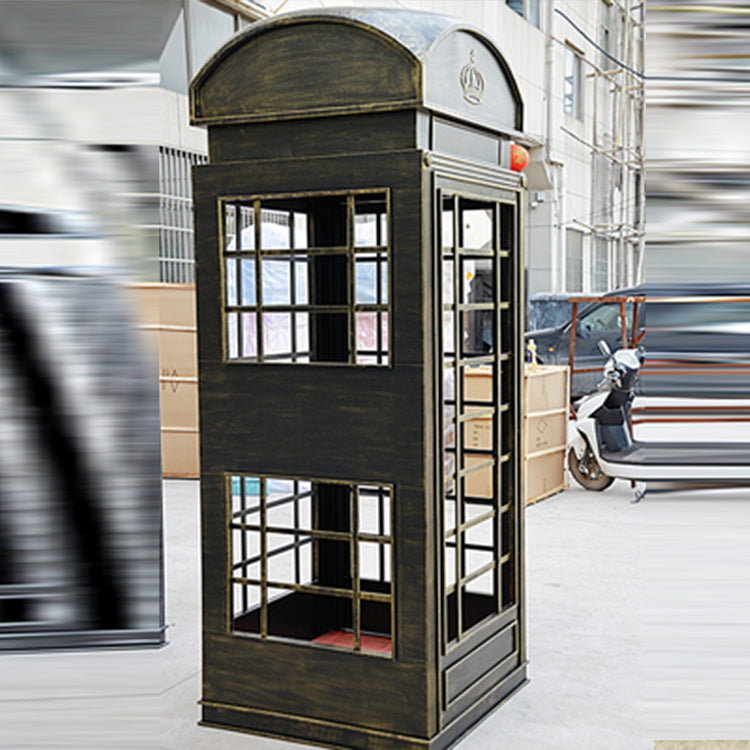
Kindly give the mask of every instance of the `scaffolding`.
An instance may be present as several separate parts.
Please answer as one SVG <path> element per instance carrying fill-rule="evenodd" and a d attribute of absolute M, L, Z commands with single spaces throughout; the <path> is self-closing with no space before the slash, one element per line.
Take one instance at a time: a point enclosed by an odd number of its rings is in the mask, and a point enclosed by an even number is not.
<path fill-rule="evenodd" d="M 644 125 L 645 82 L 644 78 L 645 2 L 631 4 L 626 0 L 614 0 L 607 4 L 601 4 L 600 31 L 601 45 L 586 37 L 599 53 L 598 62 L 592 56 L 582 56 L 581 60 L 589 68 L 585 78 L 593 81 L 592 123 L 589 140 L 561 124 L 560 130 L 589 149 L 592 158 L 591 181 L 591 221 L 586 222 L 577 218 L 572 221 L 597 238 L 606 239 L 608 248 L 609 287 L 620 287 L 643 281 L 645 202 L 644 172 L 645 168 Z M 571 24 L 576 25 L 561 11 L 561 16 Z"/>

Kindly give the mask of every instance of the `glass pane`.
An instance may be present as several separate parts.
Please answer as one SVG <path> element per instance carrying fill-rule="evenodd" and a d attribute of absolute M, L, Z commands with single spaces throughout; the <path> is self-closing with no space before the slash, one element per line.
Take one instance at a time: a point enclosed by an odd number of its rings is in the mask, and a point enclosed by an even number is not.
<path fill-rule="evenodd" d="M 291 245 L 291 239 L 290 214 L 285 211 L 264 208 L 262 202 L 261 207 L 261 246 L 263 250 L 289 249 Z"/>
<path fill-rule="evenodd" d="M 467 474 L 464 478 L 464 495 L 477 498 L 484 498 L 491 499 L 493 496 L 493 491 L 494 483 L 493 479 L 494 469 L 493 465 L 488 465 Z M 463 457 L 466 468 L 470 468 L 488 461 L 488 456 L 484 455 L 475 455 L 467 454 Z"/>
<path fill-rule="evenodd" d="M 295 304 L 300 305 L 307 305 L 309 302 L 308 281 L 309 269 L 309 264 L 308 260 L 296 260 L 294 268 L 295 272 Z"/>
<path fill-rule="evenodd" d="M 240 240 L 238 249 L 243 250 L 253 250 L 255 247 L 254 210 L 252 205 L 248 206 L 238 206 L 240 217 Z"/>
<path fill-rule="evenodd" d="M 443 343 L 444 353 L 447 354 L 453 355 L 455 351 L 455 313 L 447 311 L 443 313 Z"/>
<path fill-rule="evenodd" d="M 464 399 L 468 401 L 485 402 L 493 402 L 494 386 L 492 368 L 489 366 L 473 366 L 466 368 L 464 379 Z"/>
<path fill-rule="evenodd" d="M 356 313 L 356 331 L 357 351 L 376 351 L 378 342 L 377 331 L 377 313 Z"/>
<path fill-rule="evenodd" d="M 256 303 L 256 277 L 255 270 L 256 266 L 254 258 L 242 258 L 240 261 L 242 276 L 241 282 L 242 288 L 242 294 L 241 305 L 254 306 Z"/>
<path fill-rule="evenodd" d="M 278 500 L 287 499 L 294 496 L 294 481 L 290 479 L 279 479 L 269 478 L 267 481 L 267 498 L 269 502 L 274 502 Z"/>
<path fill-rule="evenodd" d="M 354 228 L 354 242 L 356 247 L 369 246 L 378 246 L 377 233 L 377 214 L 360 214 L 355 217 Z"/>
<path fill-rule="evenodd" d="M 269 583 L 296 583 L 295 568 L 295 557 L 293 549 L 286 549 L 282 551 L 273 552 L 270 548 L 267 567 L 267 572 Z M 294 543 L 294 537 L 290 535 L 284 542 L 284 548 Z"/>
<path fill-rule="evenodd" d="M 494 349 L 494 329 L 495 323 L 493 310 L 474 310 L 465 312 L 462 316 L 463 324 L 463 333 L 462 337 L 463 355 L 468 356 L 482 356 L 492 353 Z"/>
<path fill-rule="evenodd" d="M 377 264 L 374 262 L 364 262 L 357 258 L 355 265 L 355 271 L 356 283 L 355 300 L 357 304 L 373 304 L 377 302 Z"/>
<path fill-rule="evenodd" d="M 280 354 L 291 354 L 291 313 L 265 313 L 263 316 L 263 353 L 264 357 Z"/>
<path fill-rule="evenodd" d="M 462 238 L 461 246 L 466 249 L 485 250 L 493 249 L 493 221 L 494 205 L 464 199 L 460 199 L 460 211 Z"/>
<path fill-rule="evenodd" d="M 238 313 L 227 313 L 226 317 L 227 321 L 227 341 L 226 339 L 227 354 L 228 358 L 237 358 L 239 349 L 238 342 Z"/>
<path fill-rule="evenodd" d="M 378 487 L 368 488 L 360 487 L 358 492 L 359 504 L 358 512 L 359 522 L 359 533 L 373 534 L 375 535 L 380 534 L 379 522 L 381 513 Z"/>
<path fill-rule="evenodd" d="M 489 416 L 487 417 L 471 418 L 466 420 L 464 424 L 463 434 L 464 438 L 464 448 L 475 448 L 481 450 L 493 450 L 494 417 Z"/>
<path fill-rule="evenodd" d="M 443 276 L 442 280 L 443 288 L 443 304 L 453 304 L 455 293 L 455 266 L 453 258 L 443 261 Z"/>
<path fill-rule="evenodd" d="M 381 285 L 380 302 L 382 304 L 388 304 L 389 295 L 388 284 L 388 265 L 387 256 L 381 254 L 379 257 L 380 259 L 380 274 L 381 278 L 380 281 Z"/>
<path fill-rule="evenodd" d="M 487 571 L 472 581 L 466 584 L 465 589 L 468 593 L 481 594 L 487 596 L 495 596 L 495 570 L 492 569 Z"/>
<path fill-rule="evenodd" d="M 242 357 L 257 357 L 257 317 L 256 313 L 242 313 Z"/>
<path fill-rule="evenodd" d="M 240 632 L 258 633 L 260 629 L 257 610 L 260 603 L 260 587 L 251 585 L 234 584 L 232 588 L 233 602 L 233 610 L 234 618 L 232 624 L 233 630 Z M 253 610 L 255 615 L 253 618 Z"/>
<path fill-rule="evenodd" d="M 452 249 L 454 246 L 454 201 L 452 195 L 446 195 L 443 199 L 442 222 L 442 245 L 444 249 Z"/>
<path fill-rule="evenodd" d="M 495 518 L 488 518 L 465 531 L 465 544 L 486 547 L 490 552 L 494 551 L 493 541 L 494 539 L 494 530 Z M 488 506 L 466 503 L 465 508 L 466 521 L 470 521 L 486 513 Z"/>
<path fill-rule="evenodd" d="M 465 564 L 466 566 L 465 575 L 469 575 L 492 563 L 494 558 L 493 553 L 491 549 L 478 549 L 469 544 L 470 548 L 465 548 Z"/>
<path fill-rule="evenodd" d="M 381 544 L 373 542 L 359 542 L 360 571 L 360 578 L 374 580 L 386 580 L 381 576 L 380 557 L 380 552 Z"/>
<path fill-rule="evenodd" d="M 494 282 L 493 261 L 489 259 L 462 258 L 462 274 L 465 281 L 464 300 L 469 303 L 490 303 L 494 301 Z"/>
<path fill-rule="evenodd" d="M 238 304 L 237 297 L 237 278 L 236 274 L 237 270 L 237 258 L 227 258 L 226 261 L 225 275 L 226 291 L 226 304 L 229 306 L 234 306 Z"/>
<path fill-rule="evenodd" d="M 445 583 L 446 587 L 453 586 L 456 582 L 456 558 L 455 547 L 451 546 L 446 546 L 445 551 Z"/>
<path fill-rule="evenodd" d="M 262 294 L 262 302 L 263 306 L 274 305 L 291 305 L 291 276 L 290 261 L 288 257 L 284 256 L 280 258 L 263 258 L 261 262 Z"/>
<path fill-rule="evenodd" d="M 236 249 L 236 207 L 230 203 L 225 206 L 225 226 L 224 230 L 225 238 L 225 250 L 228 252 Z"/>
<path fill-rule="evenodd" d="M 383 565 L 382 578 L 383 581 L 390 582 L 392 574 L 391 567 L 391 547 L 390 543 L 384 543 L 382 546 L 381 555 Z"/>
<path fill-rule="evenodd" d="M 309 314 L 305 313 L 295 315 L 296 337 L 296 352 L 308 352 L 310 347 L 309 340 Z"/>
<path fill-rule="evenodd" d="M 387 226 L 385 222 L 386 212 L 386 196 L 382 193 L 374 193 L 355 196 L 354 243 L 356 247 L 384 245 L 386 243 L 387 233 Z"/>
<path fill-rule="evenodd" d="M 299 213 L 295 212 L 293 215 L 294 229 L 294 247 L 298 249 L 304 249 L 308 247 L 308 226 L 307 215 L 304 213 Z"/>

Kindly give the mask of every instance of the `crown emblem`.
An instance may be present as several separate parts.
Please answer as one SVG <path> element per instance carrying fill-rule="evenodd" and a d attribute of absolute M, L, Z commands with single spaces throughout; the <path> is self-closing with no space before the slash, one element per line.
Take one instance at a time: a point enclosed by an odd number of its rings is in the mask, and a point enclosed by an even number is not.
<path fill-rule="evenodd" d="M 476 105 L 481 104 L 482 99 L 485 87 L 484 77 L 477 68 L 475 64 L 475 50 L 471 50 L 470 55 L 470 62 L 461 69 L 460 74 L 460 81 L 464 97 L 469 103 Z"/>

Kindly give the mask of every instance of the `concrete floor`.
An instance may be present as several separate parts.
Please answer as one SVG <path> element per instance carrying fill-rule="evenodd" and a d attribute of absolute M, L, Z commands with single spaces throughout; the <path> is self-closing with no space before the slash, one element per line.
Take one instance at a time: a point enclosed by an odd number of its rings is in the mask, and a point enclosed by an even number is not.
<path fill-rule="evenodd" d="M 750 737 L 750 508 L 747 490 L 654 495 L 634 506 L 629 485 L 619 482 L 602 494 L 573 488 L 526 509 L 529 684 L 457 745 L 457 750 L 631 750 L 652 748 L 654 738 L 733 739 Z M 0 749 L 58 748 L 109 750 L 295 750 L 302 745 L 199 727 L 199 639 L 198 482 L 165 481 L 169 646 L 160 650 L 7 655 L 0 657 Z"/>

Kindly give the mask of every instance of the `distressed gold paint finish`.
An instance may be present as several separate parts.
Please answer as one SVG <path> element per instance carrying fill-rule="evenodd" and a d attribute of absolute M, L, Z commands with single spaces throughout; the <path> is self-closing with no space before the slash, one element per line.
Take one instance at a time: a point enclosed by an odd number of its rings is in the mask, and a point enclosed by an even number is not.
<path fill-rule="evenodd" d="M 516 85 L 501 54 L 482 32 L 448 17 L 405 11 L 341 9 L 290 14 L 249 27 L 213 56 L 191 85 L 191 121 L 209 127 L 210 165 L 194 170 L 202 460 L 203 632 L 203 724 L 334 747 L 446 749 L 526 682 L 521 468 L 522 308 L 522 178 L 499 165 L 504 142 L 522 129 L 522 106 Z M 232 631 L 232 532 L 273 534 L 274 525 L 232 523 L 232 476 L 316 481 L 329 488 L 314 502 L 312 537 L 324 545 L 358 538 L 358 503 L 336 505 L 337 487 L 370 485 L 390 488 L 390 534 L 370 539 L 390 546 L 391 593 L 360 588 L 360 559 L 352 547 L 342 565 L 353 572 L 350 600 L 390 605 L 391 658 L 365 652 L 360 606 L 352 609 L 352 649 L 269 634 L 270 601 L 260 610 L 257 635 Z M 336 199 L 346 203 L 346 237 L 320 224 L 307 230 L 311 274 L 332 270 L 314 290 L 333 315 L 355 307 L 356 248 L 351 237 L 356 196 L 386 195 L 388 238 L 378 245 L 387 259 L 388 366 L 357 365 L 344 351 L 357 349 L 353 326 L 319 330 L 332 338 L 324 358 L 311 344 L 310 364 L 228 360 L 225 315 L 243 307 L 226 304 L 225 206 L 247 205 L 254 215 L 255 248 L 262 248 L 261 211 L 265 201 Z M 458 527 L 459 539 L 487 520 L 493 527 L 492 559 L 462 575 L 453 593 L 470 589 L 483 572 L 492 574 L 499 605 L 469 619 L 454 638 L 450 635 L 443 500 L 443 372 L 440 222 L 440 191 L 492 206 L 496 232 L 493 248 L 472 252 L 493 262 L 496 302 L 465 302 L 461 315 L 494 315 L 497 351 L 486 357 L 467 356 L 458 367 L 490 361 L 494 375 L 494 399 L 482 413 L 495 419 L 495 449 L 474 466 L 460 469 L 461 480 L 492 466 L 494 488 L 481 519 L 464 519 Z M 290 602 L 343 590 L 319 551 L 315 564 L 330 580 L 295 581 L 282 587 Z M 467 86 L 475 101 L 465 100 L 460 76 L 473 53 L 484 89 L 477 97 L 478 76 L 469 76 Z M 262 545 L 260 576 L 233 576 L 243 586 L 269 581 Z M 269 506 L 263 490 L 261 517 L 266 520 Z M 265 291 L 256 273 L 256 303 Z M 469 256 L 457 246 L 456 264 Z M 457 597 L 457 611 L 473 605 Z M 269 258 L 289 254 L 270 248 Z M 233 257 L 256 257 L 248 249 Z"/>

